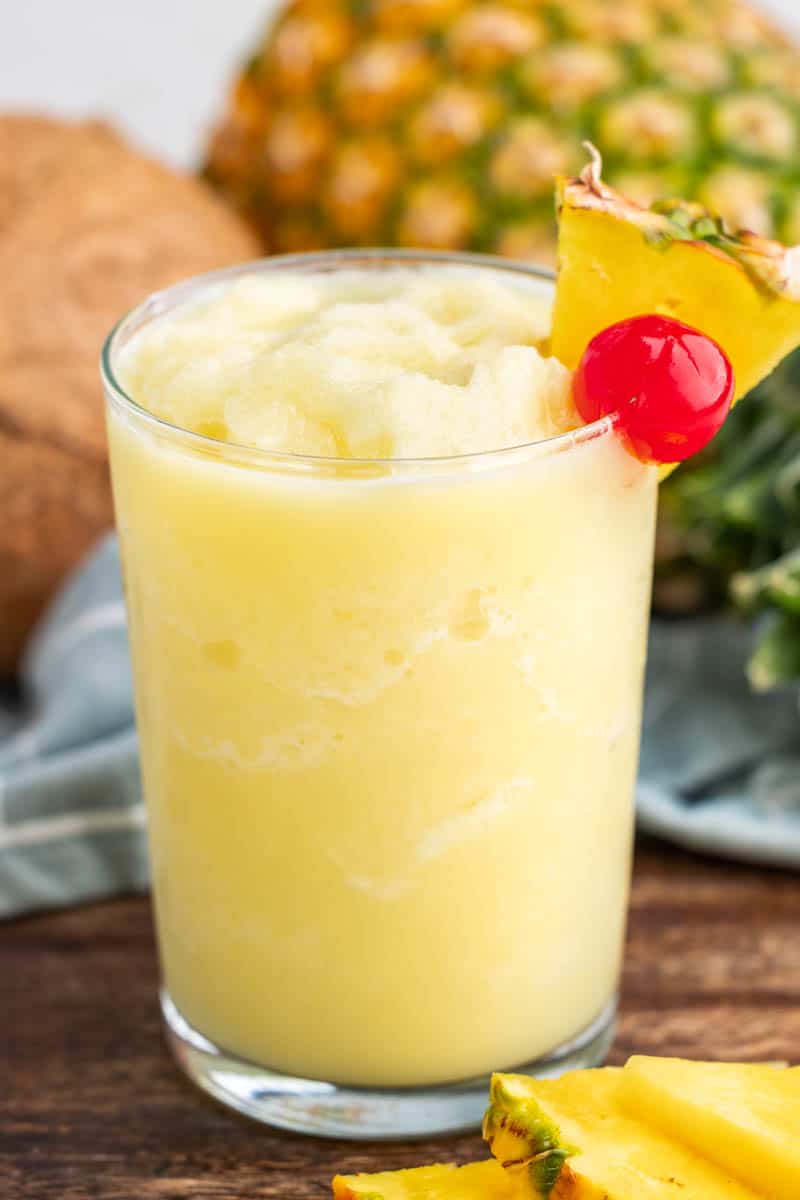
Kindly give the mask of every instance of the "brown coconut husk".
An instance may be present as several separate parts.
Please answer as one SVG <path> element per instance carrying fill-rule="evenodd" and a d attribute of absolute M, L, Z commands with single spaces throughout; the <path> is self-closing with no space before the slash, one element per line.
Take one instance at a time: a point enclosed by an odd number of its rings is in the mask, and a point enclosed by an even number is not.
<path fill-rule="evenodd" d="M 63 577 L 112 521 L 98 357 L 103 339 L 115 319 L 150 293 L 187 276 L 255 256 L 259 249 L 254 237 L 202 183 L 168 169 L 130 147 L 120 135 L 101 122 L 70 124 L 40 116 L 0 116 L 0 514 L 0 676 L 14 671 L 29 631 Z"/>

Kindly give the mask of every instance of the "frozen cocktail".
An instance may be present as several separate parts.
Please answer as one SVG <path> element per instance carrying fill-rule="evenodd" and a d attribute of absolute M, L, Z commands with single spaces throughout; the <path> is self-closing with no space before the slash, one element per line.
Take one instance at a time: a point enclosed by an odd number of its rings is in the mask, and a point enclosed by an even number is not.
<path fill-rule="evenodd" d="M 596 1060 L 606 1048 L 618 981 L 626 910 L 657 477 L 623 447 L 610 417 L 584 426 L 573 405 L 569 371 L 547 352 L 553 284 L 523 267 L 359 253 L 277 260 L 193 283 L 154 298 L 117 327 L 105 357 L 113 479 L 130 623 L 165 1009 L 177 1054 L 201 1083 L 236 1106 L 281 1124 L 330 1132 L 401 1133 L 466 1124 L 480 1115 L 484 1085 L 472 1082 L 494 1069 L 541 1069 Z"/>

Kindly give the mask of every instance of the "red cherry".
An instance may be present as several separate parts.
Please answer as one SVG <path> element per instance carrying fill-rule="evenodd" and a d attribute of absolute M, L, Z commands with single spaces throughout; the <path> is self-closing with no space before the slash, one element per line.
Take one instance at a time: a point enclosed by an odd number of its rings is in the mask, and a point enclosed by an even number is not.
<path fill-rule="evenodd" d="M 720 429 L 729 411 L 735 386 L 730 361 L 718 344 L 700 332 L 676 320 L 654 314 L 630 318 L 613 325 L 596 335 L 588 345 L 573 379 L 573 395 L 578 413 L 588 423 L 616 412 L 621 432 L 633 453 L 644 462 L 671 463 L 681 461 L 701 450 Z"/>

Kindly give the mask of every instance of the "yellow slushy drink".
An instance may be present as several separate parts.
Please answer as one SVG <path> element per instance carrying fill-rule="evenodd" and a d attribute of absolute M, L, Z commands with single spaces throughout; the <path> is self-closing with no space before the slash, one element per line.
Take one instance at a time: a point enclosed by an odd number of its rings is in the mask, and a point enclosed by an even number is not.
<path fill-rule="evenodd" d="M 545 1058 L 608 1015 L 617 987 L 626 908 L 657 475 L 625 452 L 608 421 L 583 430 L 571 404 L 569 372 L 546 353 L 551 285 L 524 271 L 453 263 L 385 265 L 381 259 L 324 271 L 325 259 L 302 268 L 275 263 L 154 301 L 116 333 L 109 433 L 130 623 L 159 940 L 166 990 L 185 1023 L 230 1055 L 284 1074 L 356 1087 L 405 1088 L 463 1080 Z"/>

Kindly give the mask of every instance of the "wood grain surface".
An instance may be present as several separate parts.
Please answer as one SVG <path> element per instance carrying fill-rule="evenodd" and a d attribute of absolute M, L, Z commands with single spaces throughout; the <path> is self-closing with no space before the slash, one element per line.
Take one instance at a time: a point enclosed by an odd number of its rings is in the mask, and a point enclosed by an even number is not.
<path fill-rule="evenodd" d="M 331 1176 L 337 1171 L 384 1169 L 445 1159 L 467 1160 L 483 1153 L 478 1136 L 387 1146 L 321 1141 L 275 1133 L 227 1113 L 186 1084 L 168 1056 L 161 1037 L 156 999 L 157 974 L 148 903 L 144 898 L 128 898 L 75 911 L 35 917 L 0 927 L 0 1197 L 4 1200 L 305 1200 L 328 1196 Z M 800 1060 L 800 877 L 696 858 L 651 842 L 638 846 L 620 1025 L 613 1061 L 634 1051 L 719 1058 Z"/>

